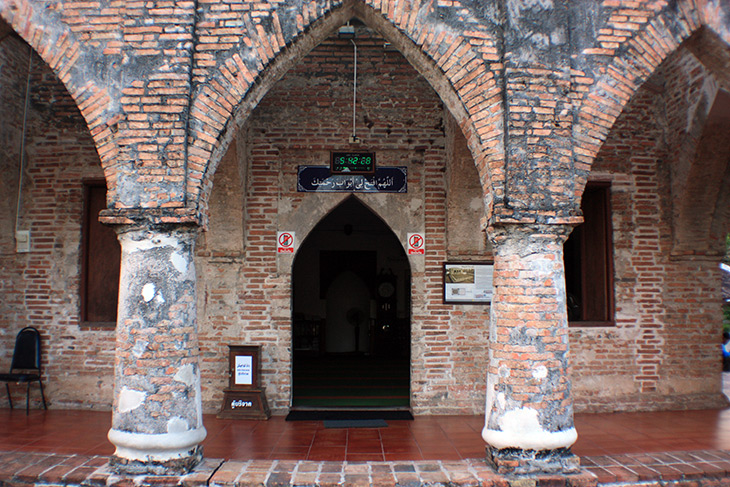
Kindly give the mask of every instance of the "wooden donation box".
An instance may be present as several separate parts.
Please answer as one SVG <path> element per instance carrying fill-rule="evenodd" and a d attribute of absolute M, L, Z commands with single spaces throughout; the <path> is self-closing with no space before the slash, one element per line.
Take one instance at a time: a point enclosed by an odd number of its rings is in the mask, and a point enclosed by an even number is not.
<path fill-rule="evenodd" d="M 229 387 L 224 390 L 223 407 L 216 417 L 226 419 L 269 419 L 271 414 L 267 402 L 264 389 L 260 385 L 260 346 L 229 345 Z"/>

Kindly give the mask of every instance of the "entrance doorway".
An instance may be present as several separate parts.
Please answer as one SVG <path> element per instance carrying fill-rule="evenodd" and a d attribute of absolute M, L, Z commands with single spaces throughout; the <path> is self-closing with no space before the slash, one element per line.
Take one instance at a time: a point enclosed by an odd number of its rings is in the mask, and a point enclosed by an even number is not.
<path fill-rule="evenodd" d="M 410 401 L 410 265 L 401 243 L 387 224 L 352 195 L 319 222 L 300 247 L 293 265 L 293 317 L 292 330 L 293 370 L 292 407 L 305 409 L 358 408 L 409 408 Z"/>

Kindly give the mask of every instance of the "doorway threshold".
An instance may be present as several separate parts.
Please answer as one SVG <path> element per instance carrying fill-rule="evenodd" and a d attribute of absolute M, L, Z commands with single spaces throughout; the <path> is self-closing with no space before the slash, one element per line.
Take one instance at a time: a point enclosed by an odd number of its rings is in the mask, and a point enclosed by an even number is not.
<path fill-rule="evenodd" d="M 286 421 L 305 421 L 360 420 L 413 420 L 414 418 L 409 408 L 328 408 L 299 407 L 292 408 L 286 417 Z"/>

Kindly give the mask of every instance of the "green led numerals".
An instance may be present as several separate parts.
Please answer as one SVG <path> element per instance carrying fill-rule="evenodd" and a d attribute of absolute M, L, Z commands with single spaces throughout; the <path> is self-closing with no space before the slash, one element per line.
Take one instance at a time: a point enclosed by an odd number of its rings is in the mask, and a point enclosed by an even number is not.
<path fill-rule="evenodd" d="M 333 174 L 344 173 L 367 174 L 373 173 L 375 169 L 375 154 L 368 152 L 333 152 L 331 158 L 331 171 Z"/>

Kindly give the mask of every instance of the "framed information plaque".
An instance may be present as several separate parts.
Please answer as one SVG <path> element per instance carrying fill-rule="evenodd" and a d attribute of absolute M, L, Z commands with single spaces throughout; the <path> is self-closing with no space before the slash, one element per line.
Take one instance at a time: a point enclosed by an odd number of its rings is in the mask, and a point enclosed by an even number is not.
<path fill-rule="evenodd" d="M 244 345 L 229 345 L 229 387 L 224 390 L 223 406 L 216 417 L 226 419 L 269 419 L 270 413 L 264 390 L 260 383 L 260 346 Z"/>
<path fill-rule="evenodd" d="M 443 270 L 444 283 L 443 288 L 443 300 L 445 304 L 491 304 L 493 293 L 493 274 L 494 266 L 493 262 L 462 262 L 460 263 L 444 263 Z"/>

